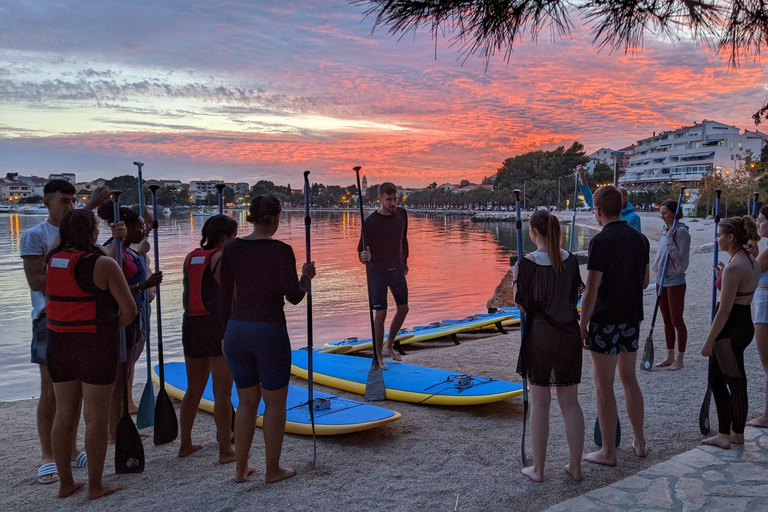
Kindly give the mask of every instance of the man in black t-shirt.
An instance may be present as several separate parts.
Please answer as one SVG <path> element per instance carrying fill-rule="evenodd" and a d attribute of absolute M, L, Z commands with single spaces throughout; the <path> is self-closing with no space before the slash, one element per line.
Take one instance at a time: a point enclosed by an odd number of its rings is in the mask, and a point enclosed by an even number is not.
<path fill-rule="evenodd" d="M 407 214 L 404 208 L 397 206 L 398 192 L 394 184 L 386 182 L 379 186 L 379 199 L 380 207 L 366 218 L 363 225 L 367 246 L 363 248 L 362 237 L 358 245 L 359 260 L 368 265 L 371 305 L 374 312 L 375 346 L 382 371 L 387 369 L 382 356 L 389 355 L 398 362 L 402 359 L 393 348 L 393 343 L 408 313 L 408 292 L 406 279 L 408 251 L 407 232 Z M 397 309 L 391 323 L 385 349 L 384 347 L 384 329 L 387 312 L 387 289 L 391 290 Z"/>
<path fill-rule="evenodd" d="M 643 291 L 649 282 L 649 242 L 645 236 L 620 218 L 622 206 L 622 195 L 615 186 L 606 186 L 598 189 L 594 196 L 594 214 L 599 225 L 603 227 L 602 231 L 591 240 L 587 265 L 586 289 L 583 295 L 580 325 L 584 349 L 591 351 L 596 392 L 598 417 L 603 441 L 602 449 L 584 456 L 585 461 L 611 466 L 617 465 L 615 438 L 617 409 L 613 387 L 617 367 L 625 395 L 627 410 L 634 433 L 633 450 L 638 457 L 646 457 L 647 451 L 644 435 L 644 402 L 635 372 L 640 323 L 643 318 Z"/>

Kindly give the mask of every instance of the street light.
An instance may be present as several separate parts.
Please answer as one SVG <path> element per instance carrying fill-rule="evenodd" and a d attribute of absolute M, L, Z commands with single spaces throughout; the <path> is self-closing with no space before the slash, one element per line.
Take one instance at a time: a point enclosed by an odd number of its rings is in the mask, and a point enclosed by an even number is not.
<path fill-rule="evenodd" d="M 523 211 L 526 211 L 526 196 L 525 189 L 527 181 L 524 181 L 523 186 L 523 198 L 524 200 Z"/>

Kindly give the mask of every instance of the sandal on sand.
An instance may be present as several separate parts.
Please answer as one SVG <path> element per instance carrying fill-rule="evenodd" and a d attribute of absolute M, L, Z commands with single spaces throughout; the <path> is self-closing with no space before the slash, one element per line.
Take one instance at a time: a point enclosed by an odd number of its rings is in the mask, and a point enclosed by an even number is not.
<path fill-rule="evenodd" d="M 88 458 L 86 452 L 81 451 L 75 460 L 71 462 L 71 468 L 88 468 Z"/>
<path fill-rule="evenodd" d="M 50 484 L 58 482 L 59 480 L 56 464 L 52 462 L 46 463 L 40 466 L 38 470 L 38 482 L 41 484 Z M 51 478 L 44 478 L 49 477 Z"/>

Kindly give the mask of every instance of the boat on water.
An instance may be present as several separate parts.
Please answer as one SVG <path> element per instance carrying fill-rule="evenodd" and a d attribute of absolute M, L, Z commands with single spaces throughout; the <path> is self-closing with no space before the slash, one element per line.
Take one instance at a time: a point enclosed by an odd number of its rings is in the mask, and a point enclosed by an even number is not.
<path fill-rule="evenodd" d="M 0 213 L 15 213 L 19 210 L 14 206 L 5 204 L 0 204 Z"/>
<path fill-rule="evenodd" d="M 43 204 L 41 203 L 36 205 L 27 207 L 21 209 L 20 212 L 25 215 L 48 215 L 48 208 Z"/>
<path fill-rule="evenodd" d="M 213 213 L 205 210 L 196 210 L 192 212 L 192 216 L 199 217 L 207 217 L 213 215 Z"/>

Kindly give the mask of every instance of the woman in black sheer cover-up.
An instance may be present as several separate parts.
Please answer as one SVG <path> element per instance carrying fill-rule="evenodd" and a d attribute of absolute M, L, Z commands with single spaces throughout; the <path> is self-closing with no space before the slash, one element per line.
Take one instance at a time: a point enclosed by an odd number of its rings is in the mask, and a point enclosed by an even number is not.
<path fill-rule="evenodd" d="M 530 385 L 531 423 L 531 437 L 534 466 L 522 469 L 524 474 L 535 481 L 543 481 L 547 442 L 549 430 L 549 413 L 551 398 L 551 387 L 557 387 L 557 397 L 564 419 L 571 460 L 565 468 L 577 481 L 582 479 L 581 462 L 584 440 L 584 425 L 583 414 L 578 401 L 578 385 L 581 381 L 582 349 L 576 306 L 583 289 L 578 263 L 574 255 L 560 249 L 562 238 L 558 219 L 548 211 L 538 211 L 531 215 L 529 236 L 537 246 L 537 250 L 525 256 L 515 267 L 515 296 L 518 307 L 527 314 L 524 334 L 517 367 L 517 372 L 528 377 Z"/>

